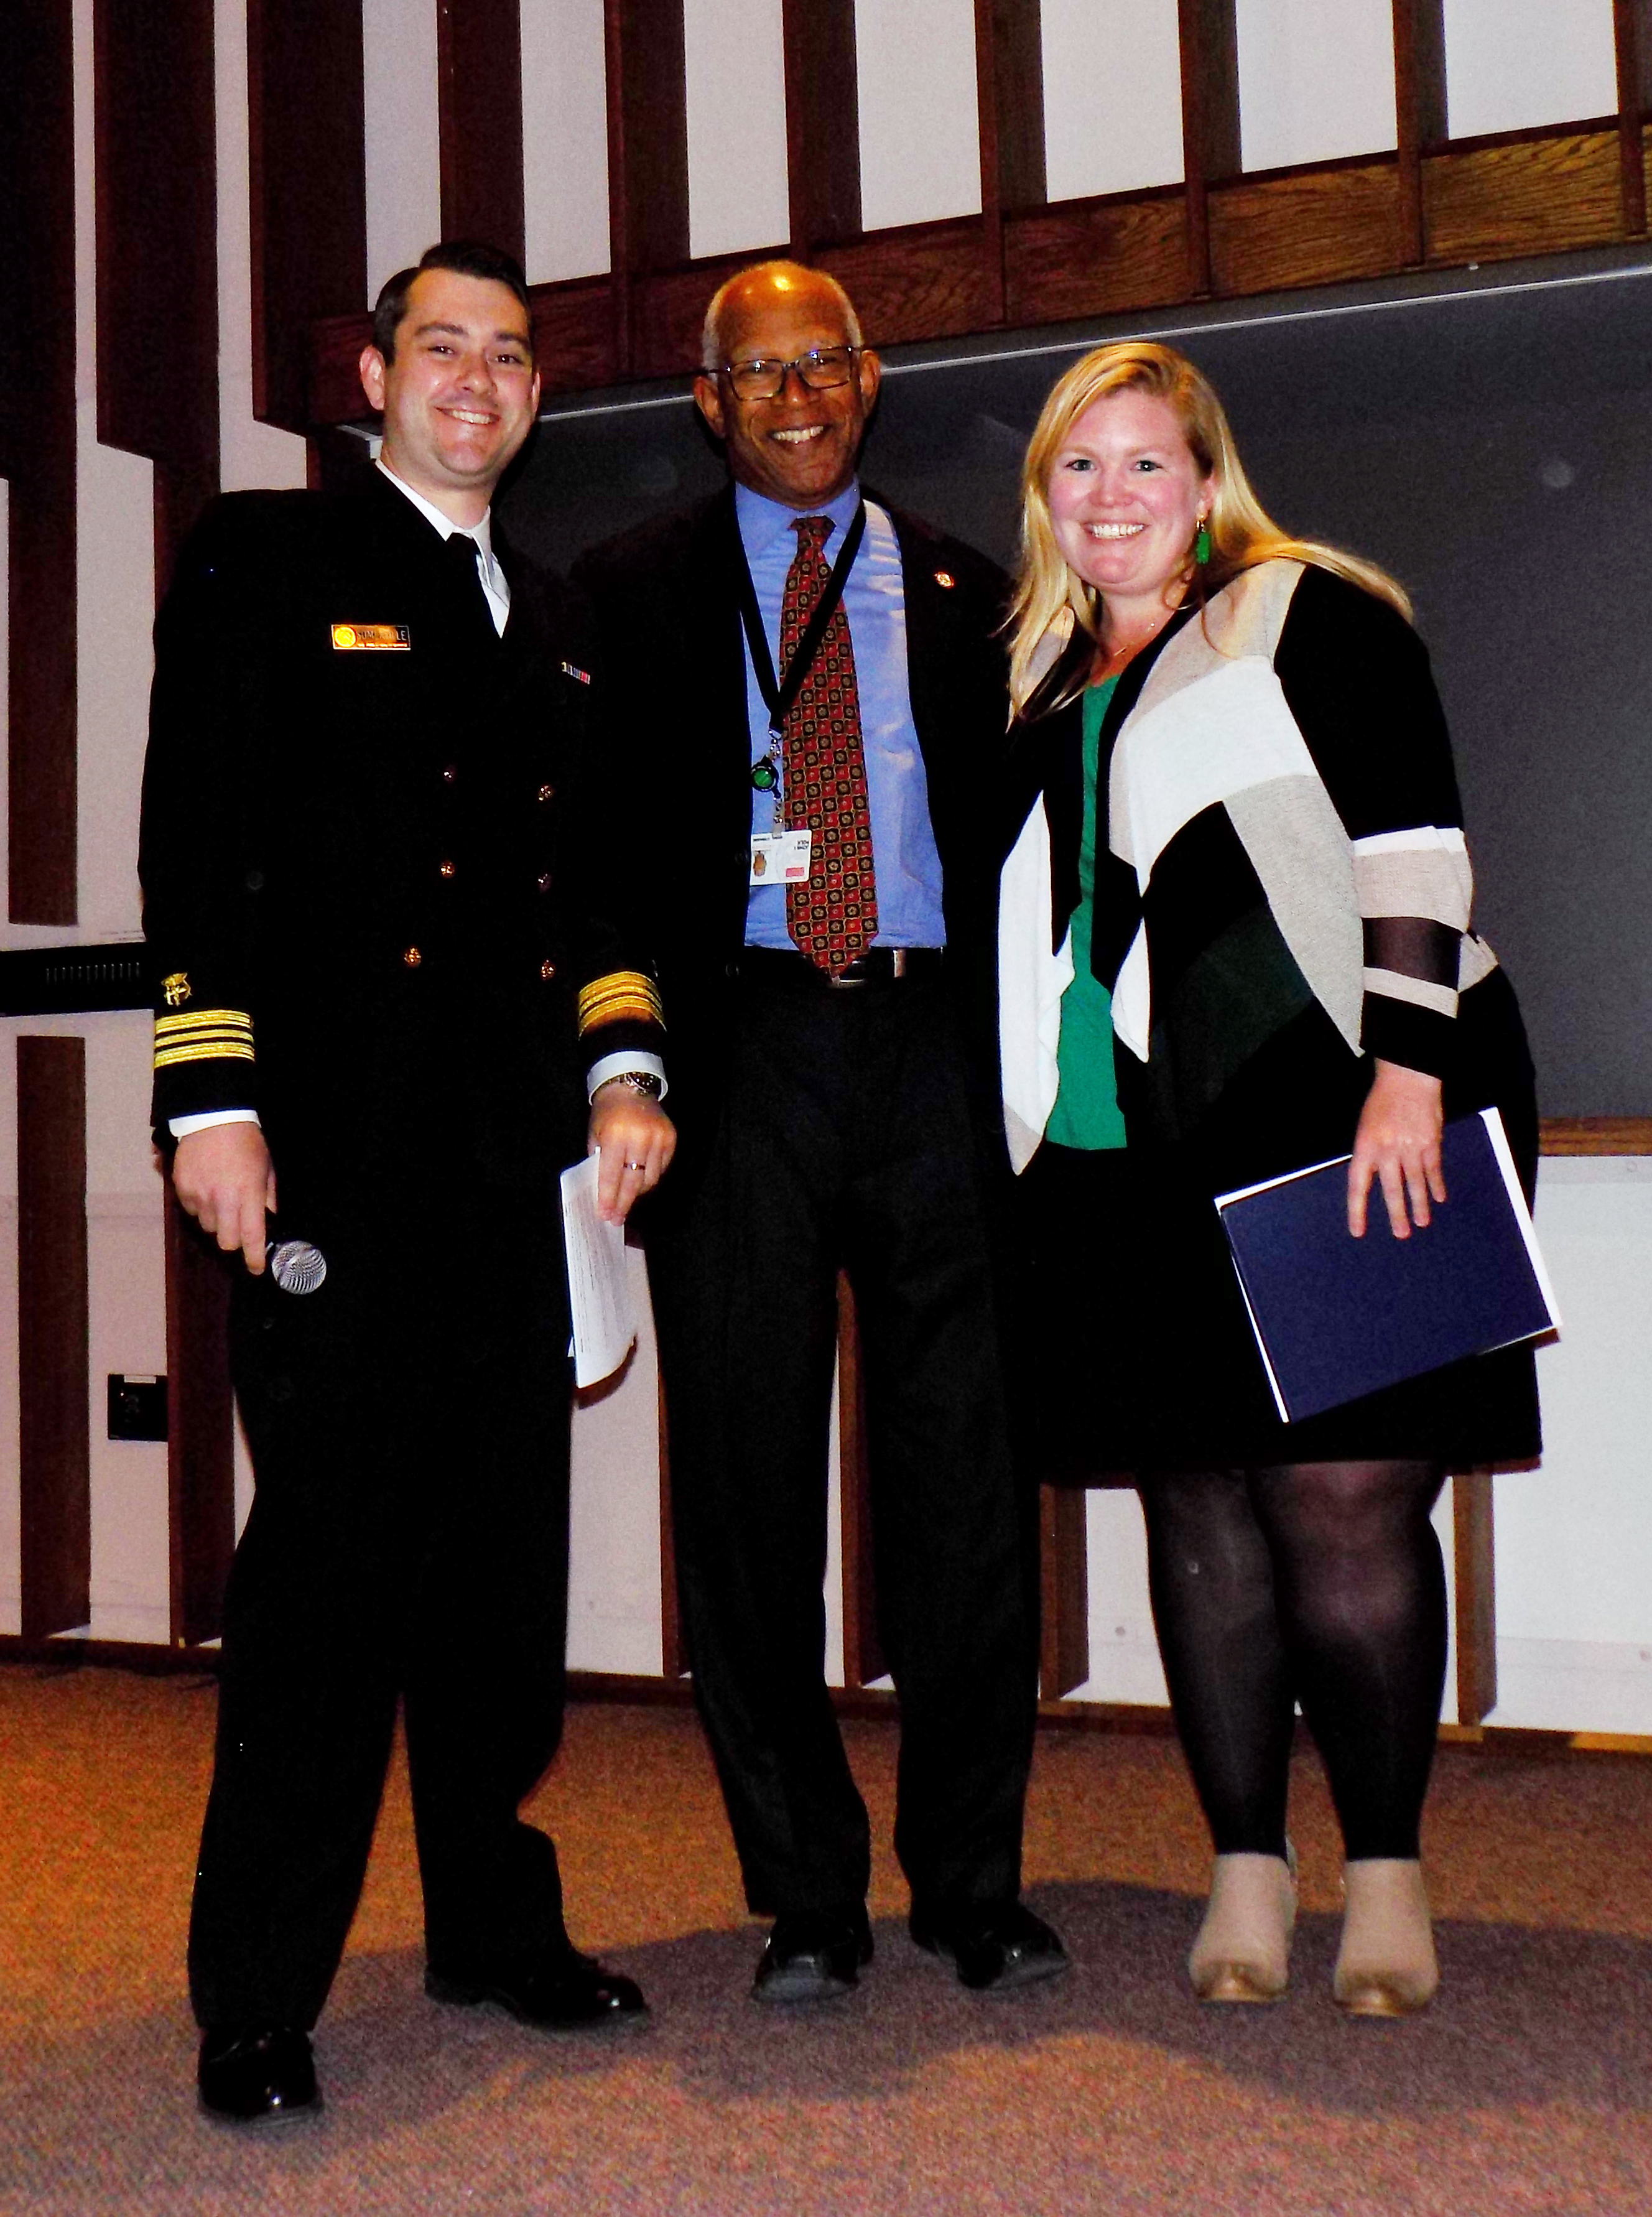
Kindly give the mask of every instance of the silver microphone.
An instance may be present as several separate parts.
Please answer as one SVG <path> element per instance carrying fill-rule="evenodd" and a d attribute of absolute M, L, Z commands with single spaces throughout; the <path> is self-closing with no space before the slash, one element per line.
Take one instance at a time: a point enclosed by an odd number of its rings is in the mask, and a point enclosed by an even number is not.
<path fill-rule="evenodd" d="M 324 1257 L 316 1246 L 302 1239 L 283 1241 L 268 1256 L 268 1269 L 279 1289 L 295 1295 L 306 1295 L 317 1288 L 326 1278 L 328 1266 Z"/>

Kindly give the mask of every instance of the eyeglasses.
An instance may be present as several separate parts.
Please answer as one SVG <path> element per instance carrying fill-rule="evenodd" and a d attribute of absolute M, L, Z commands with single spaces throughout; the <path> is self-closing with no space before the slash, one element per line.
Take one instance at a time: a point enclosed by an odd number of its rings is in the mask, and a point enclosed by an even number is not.
<path fill-rule="evenodd" d="M 859 346 L 848 345 L 811 350 L 789 361 L 762 358 L 723 366 L 723 372 L 736 395 L 745 401 L 779 398 L 784 391 L 787 374 L 796 372 L 801 384 L 810 391 L 825 391 L 842 386 L 850 381 L 856 356 L 863 350 Z"/>

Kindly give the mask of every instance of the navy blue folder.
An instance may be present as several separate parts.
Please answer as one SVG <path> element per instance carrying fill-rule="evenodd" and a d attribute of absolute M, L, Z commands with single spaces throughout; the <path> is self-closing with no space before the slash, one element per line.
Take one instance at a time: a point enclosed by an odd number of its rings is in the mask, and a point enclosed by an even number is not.
<path fill-rule="evenodd" d="M 1372 1183 L 1365 1234 L 1356 1241 L 1347 1226 L 1347 1156 L 1216 1200 L 1281 1418 L 1295 1422 L 1460 1359 L 1558 1331 L 1559 1319 L 1499 1115 L 1495 1109 L 1449 1123 L 1442 1137 L 1442 1165 L 1448 1200 L 1404 1240 L 1394 1238 L 1379 1187 Z"/>

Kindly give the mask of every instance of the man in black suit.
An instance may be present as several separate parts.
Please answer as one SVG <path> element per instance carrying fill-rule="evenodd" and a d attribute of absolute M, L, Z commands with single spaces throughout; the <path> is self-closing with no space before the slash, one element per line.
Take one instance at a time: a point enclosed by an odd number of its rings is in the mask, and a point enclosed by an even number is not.
<path fill-rule="evenodd" d="M 678 1574 L 695 1689 L 719 1772 L 751 1910 L 775 1919 L 755 1975 L 760 2000 L 810 2000 L 846 1992 L 870 1956 L 868 1827 L 823 1682 L 828 1430 L 839 1268 L 853 1283 L 863 1339 L 879 1627 L 903 1710 L 896 1847 L 912 1890 L 910 1933 L 974 1986 L 1017 1986 L 1065 1967 L 1058 1937 L 1020 1904 L 1020 1831 L 1036 1703 L 1036 1572 L 1031 1503 L 1016 1481 L 1001 1358 L 1006 1319 L 994 1248 L 1007 1169 L 997 1102 L 992 949 L 996 868 L 988 807 L 1006 742 L 1002 576 L 977 553 L 860 494 L 856 462 L 880 374 L 841 288 L 821 273 L 776 262 L 741 272 L 712 302 L 696 403 L 724 449 L 733 485 L 706 503 L 596 551 L 576 571 L 595 600 L 606 661 L 628 673 L 602 704 L 607 763 L 628 798 L 638 926 L 662 951 L 682 1152 L 650 1228 L 650 1266 L 665 1388 Z"/>
<path fill-rule="evenodd" d="M 449 244 L 384 288 L 361 375 L 385 428 L 379 462 L 348 495 L 248 493 L 215 503 L 192 540 L 160 615 L 140 855 L 146 934 L 157 964 L 155 1124 L 182 1207 L 240 1259 L 231 1314 L 232 1368 L 257 1483 L 227 1595 L 216 1761 L 193 1903 L 189 1955 L 204 2106 L 240 2121 L 285 2116 L 318 2101 L 309 2041 L 354 1915 L 402 1697 L 425 1910 L 428 1992 L 562 2029 L 634 2016 L 643 1998 L 568 1942 L 553 1844 L 515 1813 L 558 1745 L 564 1695 L 570 1383 L 558 1174 L 587 1149 L 600 1150 L 600 1210 L 619 1220 L 669 1160 L 655 980 L 609 923 L 560 827 L 583 769 L 591 662 L 571 602 L 491 532 L 491 492 L 532 428 L 539 390 L 522 273 L 492 249 Z"/>

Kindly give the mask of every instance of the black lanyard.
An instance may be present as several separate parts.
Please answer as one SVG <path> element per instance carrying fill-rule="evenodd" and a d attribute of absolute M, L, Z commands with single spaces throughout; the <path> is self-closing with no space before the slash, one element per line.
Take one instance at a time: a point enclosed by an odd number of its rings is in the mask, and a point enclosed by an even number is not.
<path fill-rule="evenodd" d="M 865 534 L 867 512 L 863 500 L 858 507 L 827 584 L 780 680 L 777 678 L 749 564 L 742 543 L 740 576 L 742 615 L 757 683 L 769 713 L 771 738 L 780 740 L 785 719 L 806 678 L 828 626 L 841 601 L 844 587 Z"/>

